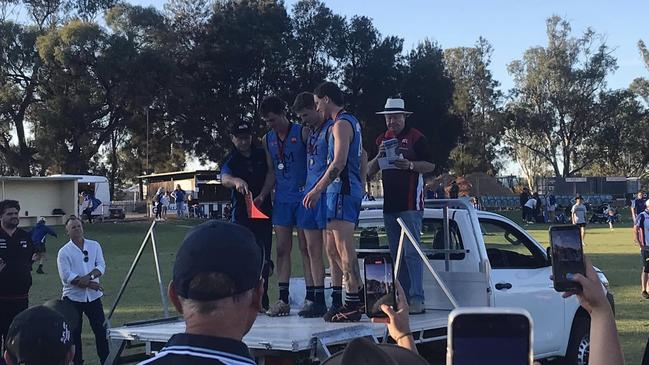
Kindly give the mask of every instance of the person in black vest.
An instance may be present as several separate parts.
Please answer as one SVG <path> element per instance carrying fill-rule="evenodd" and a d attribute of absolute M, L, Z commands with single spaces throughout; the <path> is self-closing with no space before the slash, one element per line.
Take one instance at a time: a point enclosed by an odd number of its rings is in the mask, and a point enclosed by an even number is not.
<path fill-rule="evenodd" d="M 32 284 L 31 270 L 33 262 L 40 258 L 29 234 L 25 231 L 18 227 L 20 207 L 19 202 L 14 200 L 2 200 L 0 204 L 0 335 L 3 339 L 2 343 L 6 340 L 8 329 L 15 316 L 28 308 L 29 291 Z"/>
<path fill-rule="evenodd" d="M 271 217 L 271 200 L 269 196 L 270 190 L 266 185 L 266 180 L 268 167 L 265 152 L 263 148 L 253 143 L 252 130 L 249 123 L 243 122 L 234 127 L 231 131 L 231 138 L 234 148 L 232 152 L 227 156 L 221 166 L 221 177 L 223 185 L 231 189 L 231 200 L 232 204 L 231 217 L 231 222 L 245 226 L 252 231 L 255 236 L 257 244 L 263 249 L 265 264 L 262 277 L 264 278 L 264 291 L 262 301 L 263 310 L 268 310 L 269 306 L 268 289 L 268 278 L 273 266 L 271 259 L 272 233 L 272 223 L 270 219 L 253 219 L 249 217 L 245 200 L 247 194 L 251 194 L 258 208 L 267 216 Z"/>

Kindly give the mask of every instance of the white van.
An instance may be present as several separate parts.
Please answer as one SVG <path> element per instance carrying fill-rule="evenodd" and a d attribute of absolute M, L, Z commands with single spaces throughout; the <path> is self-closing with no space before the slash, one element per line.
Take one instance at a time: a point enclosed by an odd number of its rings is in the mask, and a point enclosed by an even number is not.
<path fill-rule="evenodd" d="M 77 178 L 78 188 L 78 193 L 86 192 L 93 195 L 96 198 L 102 202 L 98 207 L 93 210 L 92 215 L 101 219 L 109 216 L 109 209 L 111 205 L 109 185 L 108 179 L 104 176 L 86 175 L 53 175 L 51 176 L 68 177 L 72 177 Z M 89 202 L 80 198 L 78 206 L 78 216 L 82 216 L 83 210 L 85 210 Z"/>

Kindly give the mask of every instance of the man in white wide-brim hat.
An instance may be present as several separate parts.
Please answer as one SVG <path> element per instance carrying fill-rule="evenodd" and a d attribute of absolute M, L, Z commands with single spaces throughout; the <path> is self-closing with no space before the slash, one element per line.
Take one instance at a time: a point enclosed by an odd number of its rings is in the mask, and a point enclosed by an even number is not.
<path fill-rule="evenodd" d="M 401 229 L 396 219 L 401 217 L 419 243 L 423 216 L 424 200 L 424 184 L 422 174 L 432 172 L 435 166 L 432 162 L 432 156 L 428 148 L 425 136 L 418 130 L 406 125 L 406 117 L 413 113 L 406 110 L 404 100 L 400 98 L 388 98 L 385 105 L 384 110 L 376 113 L 385 117 L 387 130 L 379 135 L 376 140 L 378 151 L 377 155 L 369 164 L 369 174 L 370 178 L 380 170 L 378 159 L 385 156 L 384 140 L 396 144 L 396 153 L 399 157 L 393 162 L 394 168 L 387 168 L 382 171 L 382 179 L 384 194 L 384 223 L 392 256 L 396 259 L 397 251 Z M 399 274 L 399 280 L 408 298 L 410 314 L 419 314 L 425 312 L 423 284 L 423 264 L 415 248 L 410 244 L 405 242 L 403 259 Z"/>

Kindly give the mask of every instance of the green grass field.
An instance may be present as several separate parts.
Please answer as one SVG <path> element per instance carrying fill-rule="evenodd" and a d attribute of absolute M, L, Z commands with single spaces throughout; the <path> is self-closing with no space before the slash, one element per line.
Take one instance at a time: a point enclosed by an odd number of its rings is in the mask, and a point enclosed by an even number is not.
<path fill-rule="evenodd" d="M 625 221 L 611 232 L 606 225 L 592 225 L 587 228 L 586 252 L 597 266 L 603 270 L 611 283 L 611 289 L 615 295 L 618 326 L 627 364 L 640 364 L 648 333 L 649 319 L 649 302 L 641 298 L 639 285 L 640 261 L 637 248 L 632 242 L 631 225 L 628 212 L 624 211 L 622 215 Z M 143 222 L 133 223 L 106 223 L 86 225 L 85 229 L 87 238 L 98 240 L 102 245 L 107 264 L 107 273 L 101 280 L 106 292 L 103 300 L 105 312 L 109 310 L 146 232 L 150 224 Z M 162 317 L 162 310 L 150 245 L 143 256 L 111 322 L 114 327 L 130 321 Z M 45 267 L 46 275 L 33 274 L 34 282 L 31 292 L 30 304 L 39 304 L 49 299 L 60 297 L 61 286 L 56 269 L 56 252 L 66 241 L 63 227 L 54 227 L 59 234 L 59 239 L 47 238 L 49 255 Z M 192 221 L 169 221 L 157 226 L 156 237 L 165 285 L 170 280 L 174 254 L 185 233 L 198 222 Z M 87 364 L 97 364 L 92 332 L 85 319 L 84 324 L 84 355 Z M 547 225 L 536 224 L 525 227 L 543 244 L 548 245 Z M 293 252 L 293 275 L 300 275 L 302 270 L 296 246 Z M 520 223 L 520 213 L 515 211 L 502 213 Z M 271 300 L 276 299 L 276 281 L 271 277 Z"/>

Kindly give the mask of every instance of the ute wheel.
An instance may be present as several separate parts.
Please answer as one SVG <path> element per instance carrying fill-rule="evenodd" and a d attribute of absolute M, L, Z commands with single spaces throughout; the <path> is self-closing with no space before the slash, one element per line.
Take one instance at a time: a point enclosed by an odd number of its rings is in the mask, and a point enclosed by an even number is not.
<path fill-rule="evenodd" d="M 569 342 L 563 364 L 578 365 L 588 365 L 590 339 L 590 322 L 589 318 L 581 317 L 575 317 L 572 328 Z"/>

